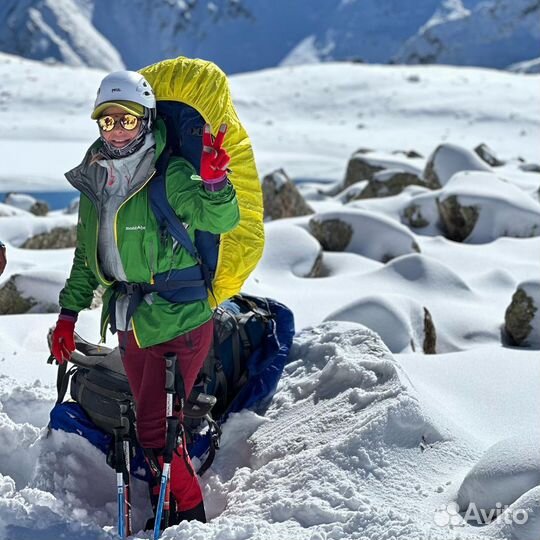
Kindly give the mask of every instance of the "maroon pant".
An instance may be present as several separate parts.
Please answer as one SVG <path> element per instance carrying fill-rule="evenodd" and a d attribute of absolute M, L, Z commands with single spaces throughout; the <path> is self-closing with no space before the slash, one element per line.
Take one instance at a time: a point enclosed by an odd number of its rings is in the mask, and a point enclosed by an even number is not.
<path fill-rule="evenodd" d="M 189 396 L 199 371 L 210 349 L 213 335 L 213 321 L 211 320 L 186 334 L 181 335 L 167 342 L 145 348 L 139 348 L 132 332 L 127 332 L 127 340 L 123 332 L 119 332 L 119 343 L 125 342 L 125 350 L 122 355 L 123 362 L 136 405 L 137 435 L 142 448 L 159 449 L 165 447 L 166 429 L 166 413 L 165 368 L 164 353 L 173 352 L 177 357 L 177 370 L 183 378 L 186 396 Z M 179 446 L 171 464 L 171 490 L 178 504 L 178 510 L 190 510 L 202 502 L 202 494 L 187 452 Z"/>

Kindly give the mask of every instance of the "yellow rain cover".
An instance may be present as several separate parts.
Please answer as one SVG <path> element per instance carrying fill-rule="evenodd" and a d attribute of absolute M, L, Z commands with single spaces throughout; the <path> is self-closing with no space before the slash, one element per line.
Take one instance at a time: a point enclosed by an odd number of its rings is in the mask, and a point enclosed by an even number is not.
<path fill-rule="evenodd" d="M 216 275 L 214 281 L 214 295 L 219 303 L 240 292 L 241 288 L 261 257 L 264 243 L 263 207 L 261 186 L 256 169 L 251 143 L 245 130 L 239 120 L 232 101 L 226 75 L 214 64 L 204 60 L 180 57 L 160 62 L 144 68 L 140 72 L 148 81 L 154 90 L 157 100 L 177 101 L 182 102 L 196 109 L 211 126 L 215 136 L 221 123 L 227 123 L 228 129 L 223 146 L 231 157 L 230 168 L 232 172 L 230 179 L 236 190 L 240 211 L 240 223 L 233 231 L 222 235 Z"/>

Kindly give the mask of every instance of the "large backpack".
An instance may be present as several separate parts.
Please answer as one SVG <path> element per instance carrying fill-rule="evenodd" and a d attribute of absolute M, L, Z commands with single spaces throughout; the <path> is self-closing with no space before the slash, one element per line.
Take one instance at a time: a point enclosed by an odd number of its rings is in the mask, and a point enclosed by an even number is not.
<path fill-rule="evenodd" d="M 150 202 L 160 224 L 183 246 L 191 252 L 195 251 L 200 262 L 204 280 L 211 293 L 209 298 L 213 307 L 239 293 L 243 284 L 261 257 L 264 243 L 262 191 L 249 138 L 238 117 L 232 101 L 226 75 L 214 64 L 204 60 L 180 57 L 157 63 L 140 70 L 151 85 L 156 96 L 158 116 L 165 122 L 167 129 L 167 147 L 156 165 L 157 173 L 150 185 Z M 240 222 L 235 229 L 219 237 L 205 232 L 197 231 L 194 246 L 181 223 L 168 203 L 165 187 L 165 175 L 169 156 L 180 156 L 188 160 L 199 173 L 202 150 L 202 136 L 204 123 L 209 123 L 215 131 L 223 123 L 229 125 L 224 145 L 231 158 L 229 178 L 235 189 L 240 211 Z M 184 301 L 185 295 L 197 294 L 193 287 L 191 291 L 164 292 L 170 301 Z M 179 275 L 174 278 L 180 280 L 198 279 L 202 276 Z"/>
<path fill-rule="evenodd" d="M 190 456 L 199 458 L 203 462 L 198 474 L 203 474 L 211 464 L 219 444 L 221 426 L 231 413 L 248 408 L 262 415 L 271 401 L 286 362 L 294 333 L 293 313 L 285 306 L 274 300 L 245 295 L 239 295 L 219 306 L 214 313 L 215 332 L 214 345 L 206 360 L 184 409 L 184 424 Z M 112 438 L 115 428 L 123 426 L 133 442 L 132 471 L 141 478 L 148 480 L 145 474 L 139 475 L 145 461 L 136 442 L 134 404 L 118 349 L 109 349 L 89 343 L 78 337 L 76 341 L 77 348 L 72 357 L 73 366 L 66 372 L 64 365 L 59 367 L 57 403 L 51 412 L 50 428 L 80 434 L 109 456 L 114 448 Z M 69 386 L 72 401 L 63 402 Z"/>

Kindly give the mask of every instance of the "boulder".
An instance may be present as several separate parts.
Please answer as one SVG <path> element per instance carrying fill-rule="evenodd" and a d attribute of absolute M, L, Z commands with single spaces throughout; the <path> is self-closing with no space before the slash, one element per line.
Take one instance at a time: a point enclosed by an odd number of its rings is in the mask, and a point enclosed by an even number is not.
<path fill-rule="evenodd" d="M 371 180 L 374 174 L 386 168 L 384 166 L 371 164 L 368 159 L 365 158 L 365 153 L 360 152 L 356 152 L 350 159 L 348 163 L 344 181 L 341 187 L 344 189 L 362 180 Z"/>
<path fill-rule="evenodd" d="M 446 237 L 451 240 L 458 242 L 463 242 L 472 232 L 475 226 L 479 216 L 479 209 L 475 206 L 461 206 L 456 195 L 452 195 L 441 201 L 438 197 L 436 200 L 440 218 L 441 226 Z"/>
<path fill-rule="evenodd" d="M 424 170 L 423 177 L 425 181 L 431 188 L 435 189 L 444 186 L 455 173 L 462 171 L 491 171 L 491 168 L 474 153 L 466 149 L 453 144 L 446 143 L 438 146 L 428 159 Z"/>
<path fill-rule="evenodd" d="M 538 310 L 540 303 L 540 280 L 530 280 L 519 285 L 505 313 L 505 331 L 512 345 L 527 347 L 540 348 L 540 314 Z"/>
<path fill-rule="evenodd" d="M 421 205 L 413 203 L 404 208 L 402 215 L 403 220 L 409 227 L 414 228 L 424 228 L 430 225 L 430 222 L 427 218 L 422 211 L 423 210 Z"/>
<path fill-rule="evenodd" d="M 17 275 L 13 275 L 3 285 L 0 289 L 0 314 L 19 314 L 26 313 L 38 303 L 35 299 L 23 296 L 17 287 Z"/>
<path fill-rule="evenodd" d="M 323 220 L 311 219 L 309 223 L 309 228 L 311 233 L 319 242 L 324 250 L 328 251 L 339 252 L 345 251 L 351 241 L 353 234 L 353 228 L 347 223 L 339 219 L 333 219 Z"/>
<path fill-rule="evenodd" d="M 402 192 L 405 187 L 412 185 L 416 185 L 425 187 L 429 187 L 425 183 L 418 175 L 409 172 L 393 169 L 389 169 L 375 173 L 361 193 L 353 199 L 359 199 L 385 197 L 396 195 Z"/>
<path fill-rule="evenodd" d="M 408 151 L 402 150 L 396 150 L 391 153 L 396 154 L 402 154 L 409 158 L 423 158 L 422 154 L 414 150 L 406 150 Z"/>
<path fill-rule="evenodd" d="M 72 248 L 76 246 L 76 226 L 69 228 L 60 227 L 55 228 L 48 232 L 39 234 L 28 239 L 21 246 L 21 248 L 28 249 L 53 249 Z"/>
<path fill-rule="evenodd" d="M 532 163 L 523 163 L 519 165 L 520 170 L 524 171 L 525 172 L 539 173 L 540 171 L 540 164 Z"/>
<path fill-rule="evenodd" d="M 270 219 L 274 220 L 284 218 L 295 217 L 313 214 L 314 210 L 311 207 L 305 200 L 295 185 L 289 178 L 283 169 L 279 169 L 264 177 L 262 187 L 263 194 L 264 214 L 265 220 Z"/>
<path fill-rule="evenodd" d="M 351 207 L 340 211 L 320 212 L 309 220 L 309 230 L 325 251 L 349 252 L 355 253 L 374 260 L 385 263 L 399 256 L 419 252 L 419 247 L 409 229 L 393 219 L 365 209 Z"/>
<path fill-rule="evenodd" d="M 474 152 L 485 162 L 492 167 L 502 166 L 506 163 L 499 159 L 495 154 L 486 144 L 483 143 L 474 148 Z"/>
<path fill-rule="evenodd" d="M 436 354 L 436 330 L 431 314 L 427 308 L 423 306 L 424 314 L 424 329 L 423 352 L 426 354 Z"/>

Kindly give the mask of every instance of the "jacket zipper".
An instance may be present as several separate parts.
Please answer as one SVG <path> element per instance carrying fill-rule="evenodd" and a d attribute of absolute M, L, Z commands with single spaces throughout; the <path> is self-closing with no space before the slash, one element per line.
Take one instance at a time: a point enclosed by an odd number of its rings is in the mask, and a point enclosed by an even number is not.
<path fill-rule="evenodd" d="M 114 235 L 116 247 L 118 249 L 118 245 L 117 222 L 118 214 L 121 208 L 132 198 L 142 190 L 155 175 L 157 171 L 155 169 L 152 173 L 140 187 L 125 200 L 124 200 L 115 213 L 113 225 Z M 131 323 L 134 337 L 139 348 L 141 347 L 136 331 L 134 318 L 132 318 Z"/>

